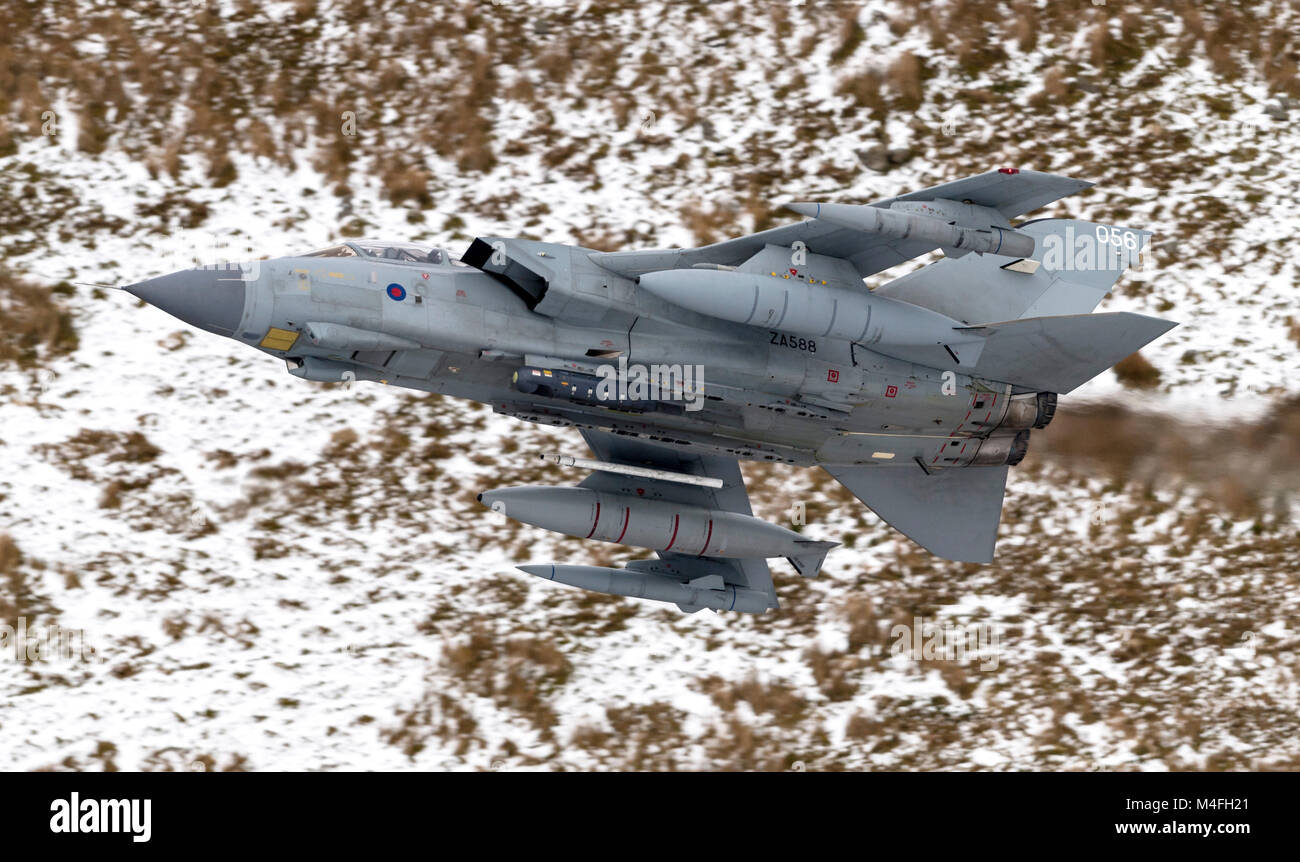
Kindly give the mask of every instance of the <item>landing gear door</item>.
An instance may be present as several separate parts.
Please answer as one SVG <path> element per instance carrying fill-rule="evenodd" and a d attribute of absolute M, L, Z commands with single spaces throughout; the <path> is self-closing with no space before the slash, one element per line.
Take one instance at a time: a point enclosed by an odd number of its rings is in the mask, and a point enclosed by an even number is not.
<path fill-rule="evenodd" d="M 431 378 L 440 366 L 445 355 L 443 351 L 429 350 L 412 350 L 408 351 L 396 351 L 386 367 L 396 375 L 423 380 L 427 380 Z"/>

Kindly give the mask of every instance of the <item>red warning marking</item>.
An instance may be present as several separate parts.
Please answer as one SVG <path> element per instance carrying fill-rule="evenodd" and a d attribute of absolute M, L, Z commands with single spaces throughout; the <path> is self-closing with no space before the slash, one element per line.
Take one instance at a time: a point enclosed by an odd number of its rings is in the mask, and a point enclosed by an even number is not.
<path fill-rule="evenodd" d="M 664 551 L 670 550 L 675 542 L 678 533 L 679 523 L 679 515 L 674 515 L 674 524 L 672 534 L 669 542 Z"/>
<path fill-rule="evenodd" d="M 709 519 L 705 542 L 699 556 L 703 556 L 706 554 L 711 538 L 713 524 L 712 519 Z"/>
<path fill-rule="evenodd" d="M 601 508 L 601 504 L 597 501 L 595 518 L 591 530 L 585 538 L 591 538 L 597 528 L 599 521 Z"/>
<path fill-rule="evenodd" d="M 837 370 L 832 369 L 828 371 L 828 375 L 827 378 L 828 382 L 837 383 L 839 379 L 839 374 Z"/>
<path fill-rule="evenodd" d="M 456 292 L 456 297 L 465 297 L 467 296 L 466 292 L 462 289 L 458 289 Z"/>
<path fill-rule="evenodd" d="M 623 528 L 615 542 L 616 543 L 620 543 L 626 533 L 630 519 L 630 507 L 625 510 L 625 518 Z"/>
<path fill-rule="evenodd" d="M 885 397 L 890 398 L 895 398 L 898 392 L 898 387 L 895 385 L 887 385 L 885 392 Z"/>

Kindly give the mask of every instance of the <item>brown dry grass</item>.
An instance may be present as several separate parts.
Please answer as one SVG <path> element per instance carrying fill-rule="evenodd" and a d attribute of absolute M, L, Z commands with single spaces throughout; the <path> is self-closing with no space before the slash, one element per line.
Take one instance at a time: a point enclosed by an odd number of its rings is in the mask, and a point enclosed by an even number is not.
<path fill-rule="evenodd" d="M 1116 364 L 1113 369 L 1118 380 L 1125 386 L 1136 389 L 1152 389 L 1159 385 L 1162 373 L 1139 353 L 1134 353 Z"/>
<path fill-rule="evenodd" d="M 558 20 L 527 5 L 502 4 L 487 10 L 473 0 L 453 1 L 436 17 L 411 0 L 398 0 L 385 19 L 410 21 L 401 29 L 383 25 L 362 4 L 339 13 L 348 26 L 325 47 L 310 14 L 275 23 L 251 8 L 224 20 L 205 7 L 188 10 L 162 28 L 147 14 L 127 16 L 117 10 L 85 7 L 51 22 L 32 7 L 12 4 L 0 11 L 0 115 L 13 139 L 39 135 L 39 115 L 61 91 L 80 107 L 82 149 L 95 153 L 116 142 L 140 155 L 175 163 L 170 149 L 201 154 L 217 184 L 233 179 L 233 150 L 291 163 L 291 147 L 278 147 L 265 120 L 271 116 L 319 147 L 320 167 L 335 183 L 344 184 L 363 157 L 409 152 L 409 142 L 380 125 L 381 110 L 391 107 L 404 117 L 423 117 L 421 142 L 456 161 L 462 170 L 479 173 L 494 166 L 494 125 L 500 99 L 515 100 L 542 116 L 557 98 L 622 104 L 615 112 L 627 117 L 626 92 L 609 84 L 619 66 L 640 66 L 641 76 L 634 88 L 665 103 L 683 98 L 681 93 L 661 86 L 668 72 L 652 50 L 633 58 L 617 28 L 626 10 L 605 6 Z M 1081 0 L 1055 3 L 1040 10 L 1034 4 L 1014 2 L 1010 13 L 991 20 L 979 3 L 962 0 L 938 10 L 913 0 L 888 22 L 899 38 L 919 29 L 930 39 L 927 62 L 949 62 L 972 76 L 1005 61 L 1004 39 L 1023 52 L 1087 27 L 1084 62 L 1107 75 L 1128 67 L 1160 37 L 1165 3 L 1137 0 L 1119 12 Z M 1185 0 L 1173 6 L 1186 25 L 1181 51 L 1206 57 L 1221 78 L 1234 81 L 1247 69 L 1259 69 L 1273 92 L 1298 92 L 1296 35 L 1273 23 L 1266 9 L 1226 7 L 1207 9 Z M 864 12 L 858 3 L 837 3 L 827 9 L 787 9 L 776 3 L 758 26 L 785 33 L 797 18 L 808 44 L 832 44 L 830 61 L 866 85 L 861 68 Z M 905 54 L 880 59 L 902 111 L 919 102 L 925 73 L 917 56 Z M 166 107 L 179 102 L 192 114 L 186 129 L 173 128 Z M 355 138 L 342 139 L 339 115 L 356 110 L 360 127 Z M 108 62 L 80 54 L 77 45 L 88 38 L 103 42 Z M 401 50 L 423 58 L 415 75 L 389 58 Z M 206 35 L 197 58 L 185 41 L 194 26 Z M 503 82 L 497 75 L 502 65 L 531 71 Z M 693 92 L 682 109 L 707 111 Z M 713 99 L 730 95 L 729 85 L 709 88 Z M 546 148 L 555 129 L 539 128 Z M 872 95 L 860 91 L 861 104 L 871 106 Z"/>
<path fill-rule="evenodd" d="M 57 613 L 47 597 L 38 591 L 35 575 L 46 568 L 43 562 L 25 557 L 12 537 L 5 533 L 0 533 L 0 623 L 17 628 L 20 617 L 24 617 L 29 631 L 42 623 L 43 619 Z"/>
<path fill-rule="evenodd" d="M 549 739 L 557 718 L 545 696 L 566 682 L 571 671 L 569 660 L 551 641 L 538 637 L 503 639 L 484 625 L 472 627 L 465 639 L 447 643 L 443 655 L 444 667 L 473 693 L 494 700 L 504 707 L 514 710 L 534 724 L 544 739 Z"/>
<path fill-rule="evenodd" d="M 78 340 L 71 313 L 63 302 L 72 292 L 71 287 L 64 285 L 53 290 L 23 280 L 0 270 L 0 365 L 11 362 L 23 368 L 29 368 L 49 360 L 75 351 Z"/>

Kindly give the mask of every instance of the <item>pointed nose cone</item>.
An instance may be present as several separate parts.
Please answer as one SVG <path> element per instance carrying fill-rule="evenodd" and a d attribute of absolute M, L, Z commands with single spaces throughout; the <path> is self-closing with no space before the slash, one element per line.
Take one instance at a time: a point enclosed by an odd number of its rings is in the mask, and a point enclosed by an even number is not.
<path fill-rule="evenodd" d="M 246 282 L 240 278 L 240 271 L 221 268 L 184 270 L 127 286 L 126 291 L 187 323 L 224 336 L 232 336 L 239 325 L 244 312 L 246 295 Z"/>
<path fill-rule="evenodd" d="M 816 203 L 794 202 L 794 203 L 785 204 L 786 208 L 810 218 L 819 218 L 821 210 L 821 203 Z"/>
<path fill-rule="evenodd" d="M 506 511 L 506 502 L 510 497 L 509 488 L 503 490 L 492 490 L 482 493 L 477 496 L 478 501 L 495 512 L 504 514 Z"/>

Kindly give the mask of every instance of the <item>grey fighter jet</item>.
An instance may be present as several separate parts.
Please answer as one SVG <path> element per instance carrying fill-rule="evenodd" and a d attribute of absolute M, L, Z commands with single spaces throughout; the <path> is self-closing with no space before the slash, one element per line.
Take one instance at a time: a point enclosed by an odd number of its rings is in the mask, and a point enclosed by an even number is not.
<path fill-rule="evenodd" d="M 573 536 L 652 549 L 658 558 L 630 561 L 624 569 L 549 563 L 520 566 L 525 572 L 574 587 L 673 603 L 688 613 L 704 608 L 757 612 L 779 607 L 766 559 L 785 556 L 801 576 L 816 576 L 832 544 L 753 517 L 738 463 L 741 458 L 821 468 L 905 536 L 943 559 L 992 562 L 1008 470 L 1024 457 L 1031 431 L 1050 423 L 1058 399 L 1176 325 L 1133 313 L 1091 313 L 1150 239 L 1144 230 L 1065 219 L 1011 220 L 1091 185 L 1085 181 L 1025 170 L 1001 169 L 865 205 L 796 202 L 789 207 L 807 220 L 698 248 L 615 252 L 503 237 L 476 238 L 459 260 L 431 246 L 400 242 L 349 242 L 298 256 L 178 272 L 128 286 L 128 292 L 199 328 L 240 341 L 286 363 L 289 373 L 312 382 L 372 381 L 479 401 L 515 419 L 578 428 L 592 455 L 539 453 L 588 474 L 576 486 L 503 488 L 481 493 L 480 502 L 521 522 Z M 944 257 L 870 291 L 864 278 L 938 249 Z"/>

